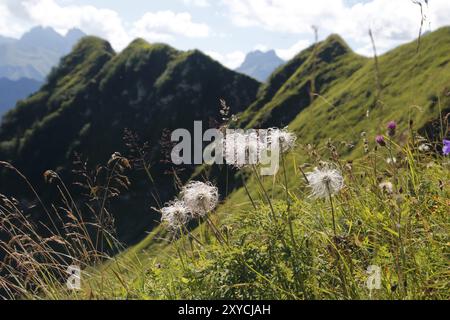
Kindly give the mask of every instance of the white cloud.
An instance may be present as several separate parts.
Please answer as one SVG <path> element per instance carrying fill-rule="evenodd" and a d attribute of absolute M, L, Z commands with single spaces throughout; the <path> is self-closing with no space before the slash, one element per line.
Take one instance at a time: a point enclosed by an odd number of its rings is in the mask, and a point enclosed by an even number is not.
<path fill-rule="evenodd" d="M 160 11 L 156 12 L 148 12 L 142 16 L 142 18 L 135 22 L 131 34 L 135 36 L 143 37 L 149 40 L 156 41 L 166 41 L 172 39 L 175 35 L 180 35 L 192 38 L 197 38 L 208 37 L 210 31 L 208 25 L 200 23 L 193 22 L 190 14 L 185 12 L 181 13 L 175 13 L 171 11 Z"/>
<path fill-rule="evenodd" d="M 257 50 L 262 52 L 266 52 L 270 50 L 270 48 L 266 45 L 262 44 L 258 44 L 254 46 L 253 49 L 253 50 Z"/>
<path fill-rule="evenodd" d="M 294 43 L 291 47 L 283 49 L 277 49 L 275 50 L 278 56 L 286 61 L 291 59 L 300 52 L 308 47 L 311 43 L 310 41 L 306 40 L 299 40 L 298 42 Z"/>
<path fill-rule="evenodd" d="M 183 0 L 183 2 L 187 5 L 193 5 L 199 7 L 209 7 L 210 5 L 209 1 L 207 0 Z"/>
<path fill-rule="evenodd" d="M 131 40 L 124 28 L 123 23 L 118 13 L 109 9 L 99 9 L 93 6 L 85 5 L 81 6 L 71 5 L 61 6 L 54 0 L 23 0 L 20 2 L 16 1 L 6 0 L 6 5 L 10 13 L 8 23 L 16 24 L 22 26 L 22 28 L 17 28 L 13 35 L 17 37 L 31 27 L 37 25 L 48 26 L 53 28 L 62 34 L 64 34 L 70 29 L 75 27 L 80 28 L 86 33 L 99 36 L 110 40 L 112 44 L 115 48 L 122 48 Z M 0 33 L 7 34 L 2 26 L 0 24 Z"/>
<path fill-rule="evenodd" d="M 237 68 L 244 62 L 246 54 L 244 52 L 240 51 L 235 51 L 228 53 L 224 54 L 214 51 L 206 51 L 206 54 L 213 58 L 214 59 L 222 63 L 222 64 L 230 69 L 235 69 Z"/>
<path fill-rule="evenodd" d="M 252 31 L 261 33 L 267 30 L 274 32 L 273 36 L 296 35 L 300 41 L 287 48 L 275 47 L 277 54 L 284 59 L 289 59 L 308 45 L 307 39 L 313 39 L 312 25 L 318 25 L 321 39 L 331 33 L 339 33 L 361 54 L 372 54 L 368 28 L 373 30 L 378 50 L 381 53 L 403 43 L 411 41 L 419 35 L 420 13 L 418 6 L 413 4 L 411 0 L 368 0 L 357 3 L 341 0 L 221 0 L 222 8 L 221 12 L 237 26 L 244 27 L 257 27 Z M 160 11 L 143 13 L 138 20 L 125 23 L 119 13 L 111 9 L 101 8 L 90 5 L 82 5 L 73 0 L 0 0 L 0 34 L 14 37 L 18 37 L 30 28 L 36 25 L 51 26 L 63 35 L 69 28 L 78 27 L 87 33 L 108 39 L 117 50 L 122 50 L 134 37 L 142 37 L 152 41 L 175 42 L 182 37 L 190 38 L 223 37 L 231 35 L 236 38 L 240 38 L 239 32 L 234 29 L 223 30 L 222 21 L 217 21 L 220 32 L 215 32 L 207 24 L 197 21 L 187 12 Z M 432 0 L 427 14 L 428 19 L 424 32 L 430 24 L 433 29 L 450 24 L 450 0 Z M 243 60 L 244 53 L 238 51 L 220 54 L 219 60 L 229 66 L 234 66 Z M 210 7 L 203 11 L 207 14 L 215 14 L 215 9 L 211 0 L 178 0 L 189 6 Z M 254 47 L 265 51 L 275 45 Z"/>
<path fill-rule="evenodd" d="M 402 43 L 409 42 L 418 36 L 420 21 L 420 16 L 419 9 L 409 1 L 402 0 L 398 1 L 386 0 L 375 0 L 365 4 L 358 4 L 345 11 L 343 16 L 337 25 L 337 32 L 356 42 L 358 46 L 357 51 L 362 54 L 372 54 L 372 52 L 368 30 L 371 29 L 374 35 L 378 51 L 383 52 Z"/>
<path fill-rule="evenodd" d="M 236 25 L 241 26 L 260 26 L 272 31 L 282 32 L 299 33 L 310 32 L 310 26 L 317 23 L 331 25 L 345 8 L 344 4 L 342 0 L 322 0 L 308 1 L 276 0 L 222 0 L 223 4 L 229 8 L 231 14 L 229 16 Z"/>
<path fill-rule="evenodd" d="M 411 0 L 373 0 L 349 5 L 343 0 L 317 0 L 313 1 L 299 0 L 295 1 L 289 0 L 222 0 L 222 4 L 229 9 L 229 17 L 234 24 L 241 27 L 258 26 L 270 31 L 295 34 L 312 35 L 311 26 L 315 25 L 319 26 L 321 35 L 325 36 L 331 33 L 338 33 L 355 45 L 358 52 L 367 53 L 370 45 L 370 39 L 367 31 L 372 28 L 380 53 L 402 43 L 409 42 L 418 36 L 420 21 L 420 11 L 418 6 L 413 4 Z M 430 23 L 433 29 L 450 24 L 450 0 L 432 0 L 426 13 L 428 17 L 427 27 Z"/>
<path fill-rule="evenodd" d="M 301 39 L 288 48 L 276 48 L 274 49 L 277 55 L 284 60 L 287 61 L 291 59 L 300 52 L 308 47 L 312 43 L 308 40 L 303 40 Z M 267 52 L 267 51 L 271 50 L 271 48 L 264 44 L 258 44 L 253 47 L 253 50 L 258 50 L 262 52 Z"/>
<path fill-rule="evenodd" d="M 9 3 L 0 3 L 0 35 L 17 38 L 24 32 L 27 30 L 27 26 L 20 23 L 15 19 L 8 6 Z"/>
<path fill-rule="evenodd" d="M 122 50 L 133 38 L 142 37 L 152 41 L 169 41 L 178 36 L 183 36 L 192 38 L 205 37 L 209 36 L 210 32 L 209 25 L 193 22 L 190 14 L 186 12 L 177 13 L 170 11 L 147 12 L 138 20 L 133 23 L 128 31 L 119 13 L 111 9 L 99 8 L 89 5 L 61 4 L 54 0 L 18 0 L 3 0 L 6 4 L 0 4 L 0 34 L 18 37 L 31 27 L 39 25 L 52 27 L 61 34 L 65 34 L 70 29 L 76 27 L 82 29 L 85 33 L 98 36 L 109 40 L 115 49 Z"/>

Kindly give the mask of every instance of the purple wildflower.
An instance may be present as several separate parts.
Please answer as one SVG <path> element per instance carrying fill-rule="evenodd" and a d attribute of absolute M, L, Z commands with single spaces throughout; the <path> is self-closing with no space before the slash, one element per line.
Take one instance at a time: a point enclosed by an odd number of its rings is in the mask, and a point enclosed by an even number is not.
<path fill-rule="evenodd" d="M 443 143 L 444 145 L 443 150 L 443 154 L 446 156 L 450 155 L 450 140 L 448 140 L 444 139 Z"/>
<path fill-rule="evenodd" d="M 395 136 L 397 127 L 397 123 L 395 121 L 391 121 L 391 123 L 390 121 L 387 127 L 388 131 L 388 135 L 391 137 Z"/>
<path fill-rule="evenodd" d="M 384 136 L 380 135 L 378 135 L 375 140 L 376 140 L 376 143 L 383 147 L 387 145 L 386 144 Z"/>

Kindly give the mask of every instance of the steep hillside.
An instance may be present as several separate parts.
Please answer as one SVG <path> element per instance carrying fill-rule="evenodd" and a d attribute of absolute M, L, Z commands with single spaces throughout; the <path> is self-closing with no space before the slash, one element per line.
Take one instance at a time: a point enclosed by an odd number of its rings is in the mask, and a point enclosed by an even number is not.
<path fill-rule="evenodd" d="M 290 128 L 296 131 L 304 143 L 324 144 L 328 138 L 334 141 L 346 141 L 356 145 L 356 151 L 343 149 L 343 153 L 352 153 L 354 157 L 362 154 L 363 144 L 361 137 L 361 131 L 372 135 L 383 133 L 385 123 L 394 119 L 400 124 L 399 131 L 404 133 L 408 131 L 411 122 L 413 130 L 421 131 L 431 120 L 438 119 L 449 111 L 450 105 L 449 95 L 450 81 L 450 57 L 449 53 L 450 28 L 443 28 L 424 37 L 420 52 L 416 55 L 417 41 L 400 47 L 384 55 L 379 58 L 379 74 L 375 71 L 376 67 L 373 59 L 369 60 L 360 68 L 350 74 L 347 81 L 336 81 L 330 88 L 316 90 L 322 97 L 317 98 L 308 108 L 306 112 L 299 113 L 290 124 Z M 381 92 L 377 92 L 377 76 L 380 80 L 381 86 Z"/>
<path fill-rule="evenodd" d="M 255 102 L 246 111 L 240 120 L 242 125 L 254 128 L 263 128 L 273 126 L 286 126 L 302 111 L 309 106 L 314 98 L 310 92 L 324 92 L 335 86 L 337 82 L 345 82 L 368 60 L 355 54 L 339 36 L 333 35 L 323 42 L 311 47 L 300 53 L 285 65 L 276 70 L 270 77 L 267 84 L 262 87 Z"/>
<path fill-rule="evenodd" d="M 151 193 L 157 185 L 158 196 L 163 203 L 172 197 L 173 179 L 164 173 L 172 167 L 162 162 L 168 156 L 162 151 L 161 141 L 165 130 L 171 131 L 178 128 L 192 129 L 195 120 L 202 120 L 205 127 L 212 121 L 220 120 L 218 99 L 222 97 L 233 104 L 235 112 L 239 112 L 255 98 L 259 83 L 249 77 L 230 71 L 198 51 L 181 52 L 162 44 L 149 44 L 139 39 L 134 41 L 121 54 L 115 54 L 108 43 L 95 37 L 88 37 L 83 39 L 50 75 L 44 87 L 30 98 L 20 102 L 15 109 L 6 114 L 0 129 L 0 159 L 8 159 L 21 170 L 32 182 L 47 192 L 43 183 L 42 174 L 46 169 L 54 169 L 68 179 L 73 168 L 74 154 L 78 153 L 93 165 L 106 163 L 115 151 L 127 155 L 131 152 L 124 144 L 124 130 L 128 129 L 139 136 L 142 142 L 149 142 L 145 157 L 151 167 L 154 181 L 150 185 L 139 173 L 132 177 L 132 201 L 119 203 L 117 220 L 119 232 L 123 240 L 131 240 L 142 235 L 145 230 L 149 230 L 158 216 L 149 208 L 154 205 Z M 8 193 L 14 192 L 19 196 L 25 194 L 20 184 L 10 183 L 7 188 Z M 186 167 L 180 176 L 188 177 L 193 168 Z M 6 186 L 2 183 L 1 188 L 5 191 Z M 4 174 L 2 181 L 8 179 Z"/>
<path fill-rule="evenodd" d="M 402 130 L 406 131 L 410 120 L 414 121 L 416 129 L 422 128 L 429 120 L 438 118 L 439 106 L 443 110 L 448 108 L 449 72 L 449 59 L 447 42 L 450 37 L 450 28 L 443 28 L 424 37 L 420 53 L 416 54 L 417 42 L 407 44 L 379 57 L 379 69 L 377 73 L 374 61 L 357 55 L 337 36 L 332 36 L 322 43 L 318 44 L 314 53 L 314 46 L 302 52 L 273 74 L 267 83 L 261 89 L 256 100 L 240 117 L 240 126 L 258 128 L 289 125 L 290 129 L 296 131 L 305 143 L 320 143 L 329 138 L 336 140 L 344 135 L 349 139 L 348 133 L 352 133 L 351 140 L 357 141 L 361 131 L 373 133 L 379 129 L 379 124 L 389 119 L 397 119 L 402 125 Z M 381 93 L 377 89 L 377 77 L 381 83 Z M 309 89 L 314 82 L 314 90 Z"/>

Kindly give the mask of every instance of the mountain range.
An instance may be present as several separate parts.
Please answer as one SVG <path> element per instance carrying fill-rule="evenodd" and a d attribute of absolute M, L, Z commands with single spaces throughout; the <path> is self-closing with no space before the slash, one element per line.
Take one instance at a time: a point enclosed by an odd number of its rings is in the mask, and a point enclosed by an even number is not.
<path fill-rule="evenodd" d="M 20 39 L 5 38 L 5 37 L 0 38 L 0 78 L 7 78 L 11 80 L 17 80 L 21 78 L 33 79 L 42 82 L 46 77 L 53 67 L 57 65 L 61 57 L 69 52 L 77 41 L 85 35 L 82 31 L 75 29 L 70 30 L 64 37 L 51 28 L 36 27 L 25 33 Z"/>
<path fill-rule="evenodd" d="M 152 205 L 150 193 L 158 187 L 163 202 L 172 199 L 175 192 L 172 178 L 163 173 L 177 168 L 164 162 L 164 149 L 161 143 L 164 132 L 184 127 L 192 132 L 194 120 L 202 120 L 205 127 L 215 127 L 222 117 L 219 110 L 219 98 L 225 99 L 238 119 L 238 126 L 244 128 L 289 127 L 304 145 L 326 146 L 329 141 L 339 142 L 339 154 L 350 159 L 363 153 L 364 145 L 363 132 L 373 135 L 381 132 L 382 124 L 394 119 L 399 123 L 399 133 L 411 130 L 433 137 L 433 121 L 439 118 L 441 112 L 450 111 L 450 28 L 442 28 L 423 37 L 418 54 L 416 41 L 397 48 L 375 59 L 364 57 L 354 53 L 341 37 L 333 35 L 301 52 L 270 75 L 266 83 L 262 84 L 252 78 L 227 69 L 197 50 L 182 52 L 163 44 L 150 44 L 140 39 L 135 40 L 120 54 L 115 53 L 108 42 L 94 37 L 83 38 L 50 75 L 46 84 L 36 93 L 20 103 L 6 115 L 0 128 L 0 159 L 10 161 L 44 192 L 51 192 L 43 183 L 42 174 L 46 169 L 55 169 L 65 177 L 69 177 L 75 152 L 93 164 L 105 163 L 114 152 L 128 153 L 122 139 L 127 128 L 149 143 L 148 157 L 156 183 L 151 186 L 135 174 L 132 178 L 132 188 L 129 197 L 118 202 L 117 223 L 121 239 L 128 242 L 136 241 L 155 225 L 159 215 L 147 209 Z M 179 176 L 182 182 L 192 177 L 207 176 L 228 193 L 233 187 L 237 189 L 227 201 L 231 203 L 244 194 L 234 173 L 215 168 L 211 170 L 199 170 L 192 166 L 185 166 Z M 4 171 L 0 173 L 0 191 L 24 197 L 23 186 Z M 223 173 L 231 185 L 224 186 Z"/>
<path fill-rule="evenodd" d="M 256 80 L 227 69 L 198 50 L 182 52 L 163 44 L 150 44 L 141 39 L 135 40 L 118 55 L 107 42 L 95 37 L 85 37 L 79 42 L 71 53 L 62 59 L 58 67 L 53 70 L 41 90 L 24 101 L 20 101 L 16 107 L 5 115 L 0 130 L 0 159 L 8 159 L 22 169 L 31 182 L 46 190 L 41 174 L 51 167 L 65 177 L 70 177 L 74 154 L 78 153 L 92 164 L 106 163 L 115 151 L 126 155 L 128 151 L 123 142 L 124 130 L 128 129 L 150 143 L 146 157 L 151 164 L 162 201 L 170 200 L 174 188 L 172 179 L 164 173 L 172 167 L 162 162 L 166 157 L 161 148 L 161 140 L 164 132 L 182 128 L 192 131 L 195 120 L 203 121 L 205 127 L 221 119 L 219 98 L 223 98 L 233 106 L 231 112 L 239 113 L 255 99 L 260 84 Z M 122 215 L 117 217 L 120 230 L 128 230 L 126 236 L 140 234 L 154 224 L 155 216 L 149 213 L 147 208 L 154 204 L 150 193 L 154 186 L 135 176 L 131 192 L 136 198 L 135 205 L 124 204 Z M 187 179 L 195 168 L 187 166 L 180 175 L 180 179 Z M 23 187 L 12 184 L 6 188 L 20 194 Z M 125 212 L 137 212 L 133 219 Z M 2 182 L 0 189 L 6 187 Z"/>
<path fill-rule="evenodd" d="M 265 82 L 268 78 L 278 67 L 282 65 L 285 61 L 278 57 L 274 50 L 270 50 L 265 52 L 258 50 L 252 52 L 248 53 L 244 61 L 240 67 L 236 69 L 236 71 L 247 75 L 261 82 Z"/>
<path fill-rule="evenodd" d="M 25 33 L 20 39 L 4 37 L 0 37 L 0 117 L 8 110 L 15 106 L 16 102 L 27 97 L 41 87 L 53 67 L 57 66 L 61 57 L 70 52 L 74 44 L 85 35 L 82 31 L 75 29 L 70 30 L 64 37 L 51 28 L 36 27 Z"/>

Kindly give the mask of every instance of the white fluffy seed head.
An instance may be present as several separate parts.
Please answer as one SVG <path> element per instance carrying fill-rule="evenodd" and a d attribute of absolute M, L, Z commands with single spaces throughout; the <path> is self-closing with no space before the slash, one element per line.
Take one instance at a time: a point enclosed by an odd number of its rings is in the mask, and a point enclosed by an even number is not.
<path fill-rule="evenodd" d="M 429 144 L 423 143 L 425 144 L 421 144 L 418 149 L 420 152 L 425 153 L 429 152 L 431 150 L 431 146 Z"/>
<path fill-rule="evenodd" d="M 327 165 L 321 168 L 317 168 L 312 172 L 306 174 L 312 193 L 312 197 L 317 198 L 326 198 L 330 196 L 338 194 L 344 186 L 344 179 L 340 171 L 331 167 Z"/>
<path fill-rule="evenodd" d="M 287 152 L 295 147 L 296 143 L 297 137 L 294 133 L 290 132 L 289 132 L 287 128 L 281 129 L 276 128 L 272 128 L 268 130 L 267 138 L 266 138 L 268 143 L 270 144 L 274 143 L 278 143 L 280 147 L 281 152 Z"/>
<path fill-rule="evenodd" d="M 397 163 L 397 159 L 395 157 L 391 157 L 386 159 L 386 163 L 390 165 L 392 164 L 396 164 Z"/>
<path fill-rule="evenodd" d="M 180 201 L 173 201 L 175 202 L 170 202 L 163 208 L 160 211 L 162 215 L 161 220 L 162 223 L 165 223 L 170 230 L 178 232 L 181 229 L 189 222 L 190 218 L 189 212 L 184 202 Z"/>
<path fill-rule="evenodd" d="M 394 185 L 390 182 L 384 182 L 379 184 L 379 188 L 382 189 L 380 190 L 389 194 L 392 194 L 394 189 L 393 186 Z"/>
<path fill-rule="evenodd" d="M 218 192 L 218 188 L 214 186 L 210 183 L 205 183 L 196 181 L 192 181 L 182 188 L 181 193 L 181 197 L 184 204 L 194 219 L 195 218 L 202 217 L 209 213 L 215 209 L 218 203 L 219 196 Z"/>

